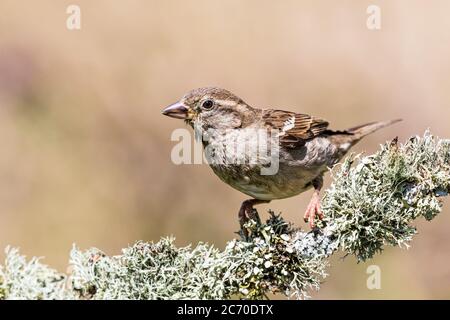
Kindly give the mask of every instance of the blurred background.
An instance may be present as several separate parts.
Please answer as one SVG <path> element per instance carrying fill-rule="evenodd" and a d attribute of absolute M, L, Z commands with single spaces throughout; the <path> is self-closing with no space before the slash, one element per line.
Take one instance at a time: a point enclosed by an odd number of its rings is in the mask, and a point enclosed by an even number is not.
<path fill-rule="evenodd" d="M 136 240 L 157 241 L 161 236 L 175 235 L 179 246 L 205 241 L 222 248 L 238 228 L 237 209 L 246 197 L 220 181 L 206 165 L 174 165 L 170 159 L 170 152 L 175 143 L 170 141 L 172 130 L 185 126 L 182 122 L 162 116 L 160 110 L 193 88 L 213 85 L 229 89 L 253 106 L 282 108 L 328 119 L 334 128 L 340 129 L 375 120 L 403 118 L 403 122 L 372 135 L 354 148 L 355 152 L 375 152 L 380 143 L 399 135 L 400 141 L 431 128 L 435 136 L 450 137 L 450 97 L 450 2 L 417 0 L 373 1 L 238 1 L 197 0 L 189 1 L 46 1 L 1 0 L 0 9 L 0 248 L 10 245 L 17 246 L 27 255 L 45 256 L 44 262 L 65 271 L 73 242 L 82 248 L 97 246 L 112 256 Z M 432 223 L 418 221 L 418 233 L 409 250 L 388 249 L 369 263 L 359 264 L 352 258 L 333 257 L 325 284 L 312 298 L 374 299 L 411 298 L 450 298 L 450 203 L 447 199 L 443 212 Z M 259 210 L 263 217 L 268 208 L 282 212 L 286 218 L 306 228 L 302 216 L 311 195 L 308 191 L 300 196 L 261 206 Z M 81 7 L 81 30 L 66 29 L 67 8 L 72 3 Z M 371 3 L 381 7 L 381 30 L 368 30 L 366 9 Z M 371 263 L 381 267 L 381 290 L 368 290 L 366 269 Z"/>

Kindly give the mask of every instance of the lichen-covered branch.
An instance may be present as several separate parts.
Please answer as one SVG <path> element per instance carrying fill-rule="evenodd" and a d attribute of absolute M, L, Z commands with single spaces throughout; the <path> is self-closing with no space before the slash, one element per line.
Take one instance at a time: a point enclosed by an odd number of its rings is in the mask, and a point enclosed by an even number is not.
<path fill-rule="evenodd" d="M 382 146 L 380 151 L 370 156 L 351 156 L 332 170 L 333 184 L 326 192 L 322 204 L 326 218 L 321 222 L 321 228 L 308 232 L 297 229 L 272 212 L 266 223 L 251 220 L 247 225 L 249 238 L 231 240 L 223 251 L 203 242 L 193 247 L 176 248 L 172 238 L 165 238 L 156 243 L 139 242 L 123 251 L 122 255 L 109 257 L 96 248 L 82 251 L 74 247 L 70 256 L 71 272 L 66 276 L 40 263 L 38 259 L 32 258 L 29 262 L 15 249 L 7 248 L 5 265 L 0 269 L 0 299 L 225 299 L 230 298 L 263 299 L 270 293 L 281 293 L 294 298 L 306 298 L 312 289 L 319 289 L 319 284 L 326 277 L 327 258 L 336 251 L 354 255 L 360 261 L 370 259 L 387 245 L 406 247 L 417 230 L 410 223 L 421 216 L 430 221 L 441 211 L 440 197 L 448 195 L 450 191 L 450 141 L 435 138 L 427 132 L 423 137 L 414 137 L 401 146 L 395 140 Z"/>

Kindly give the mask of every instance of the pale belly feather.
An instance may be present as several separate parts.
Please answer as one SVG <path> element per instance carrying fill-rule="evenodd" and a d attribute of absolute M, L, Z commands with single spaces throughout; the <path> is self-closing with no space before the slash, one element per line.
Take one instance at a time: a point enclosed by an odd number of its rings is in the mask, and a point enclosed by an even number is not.
<path fill-rule="evenodd" d="M 256 199 L 267 200 L 279 199 L 291 197 L 299 194 L 307 190 L 312 187 L 312 181 L 327 171 L 327 167 L 332 166 L 337 160 L 337 148 L 326 139 L 321 137 L 318 137 L 310 141 L 306 142 L 304 146 L 294 150 L 281 149 L 279 153 L 279 168 L 275 175 L 261 175 L 261 171 L 262 165 L 258 163 L 228 164 L 211 164 L 211 168 L 219 178 L 234 188 Z M 223 145 L 222 141 L 215 140 L 213 143 L 218 153 Z"/>

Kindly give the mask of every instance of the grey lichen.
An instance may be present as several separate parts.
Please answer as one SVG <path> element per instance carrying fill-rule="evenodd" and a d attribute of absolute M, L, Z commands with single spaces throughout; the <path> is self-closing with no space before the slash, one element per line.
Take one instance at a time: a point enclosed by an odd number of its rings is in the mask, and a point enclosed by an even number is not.
<path fill-rule="evenodd" d="M 186 247 L 176 248 L 172 238 L 165 238 L 156 243 L 139 242 L 123 251 L 122 255 L 109 257 L 95 248 L 82 252 L 75 248 L 71 252 L 71 277 L 72 287 L 78 294 L 80 298 L 109 299 L 223 299 L 232 297 L 250 299 L 263 299 L 268 292 L 280 292 L 298 297 L 305 297 L 309 288 L 318 288 L 320 281 L 325 275 L 324 270 L 326 263 L 323 257 L 311 257 L 296 249 L 294 239 L 296 231 L 280 217 L 272 214 L 266 224 L 260 224 L 252 221 L 247 225 L 251 235 L 245 241 L 236 239 L 229 242 L 223 251 L 206 244 L 200 243 L 194 248 Z"/>
<path fill-rule="evenodd" d="M 221 259 L 221 253 L 211 246 L 200 243 L 194 248 L 187 247 L 177 248 L 173 242 L 174 238 L 163 238 L 157 243 L 150 243 L 138 242 L 134 245 L 123 250 L 122 255 L 109 257 L 96 249 L 91 249 L 83 253 L 74 247 L 71 256 L 72 273 L 71 278 L 73 288 L 81 298 L 108 299 L 192 299 L 196 298 L 215 299 L 224 297 L 224 292 L 226 288 L 216 285 Z"/>
<path fill-rule="evenodd" d="M 370 156 L 351 156 L 332 170 L 334 182 L 326 192 L 322 203 L 325 216 L 320 229 L 307 232 L 297 229 L 272 212 L 267 222 L 261 223 L 258 219 L 247 222 L 248 237 L 231 240 L 223 251 L 202 242 L 194 247 L 175 247 L 173 238 L 164 238 L 156 243 L 139 242 L 123 250 L 120 256 L 108 256 L 96 248 L 82 252 L 74 246 L 70 259 L 71 271 L 67 277 L 42 264 L 35 257 L 29 262 L 14 249 L 7 249 L 5 265 L 0 269 L 0 299 L 227 299 L 231 298 L 258 299 L 266 298 L 268 293 L 281 293 L 293 298 L 306 298 L 312 289 L 318 289 L 324 278 L 329 256 L 340 249 L 345 254 L 351 254 L 361 261 L 370 259 L 387 245 L 406 247 L 416 231 L 411 221 L 420 217 L 431 220 L 441 211 L 441 197 L 450 193 L 450 141 L 437 139 L 427 132 L 423 137 L 414 137 L 403 145 L 398 145 L 396 140 L 381 146 L 381 150 Z"/>
<path fill-rule="evenodd" d="M 406 144 L 398 145 L 396 140 L 381 146 L 381 150 L 373 155 L 364 157 L 349 158 L 339 167 L 333 170 L 333 184 L 326 192 L 322 203 L 326 218 L 324 222 L 326 226 L 325 230 L 336 237 L 340 248 L 347 253 L 355 255 L 359 261 L 364 261 L 371 258 L 386 245 L 406 247 L 416 232 L 416 228 L 410 224 L 415 219 L 422 216 L 427 220 L 432 220 L 441 210 L 441 204 L 440 197 L 448 194 L 450 187 L 450 142 L 446 140 L 438 140 L 427 131 L 423 137 L 412 137 Z"/>
<path fill-rule="evenodd" d="M 0 266 L 0 299 L 29 299 L 38 300 L 47 299 L 71 299 L 75 297 L 73 293 L 66 288 L 66 275 L 60 273 L 39 262 L 40 259 L 33 257 L 28 263 L 24 256 L 19 254 L 18 249 L 7 247 L 5 251 L 6 257 L 4 266 Z"/>

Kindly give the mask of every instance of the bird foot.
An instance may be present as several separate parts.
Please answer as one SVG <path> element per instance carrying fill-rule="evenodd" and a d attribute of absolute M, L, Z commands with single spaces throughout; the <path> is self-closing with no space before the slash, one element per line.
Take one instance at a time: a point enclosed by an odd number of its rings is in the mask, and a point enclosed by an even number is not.
<path fill-rule="evenodd" d="M 241 228 L 242 229 L 244 229 L 244 225 L 250 220 L 260 221 L 260 219 L 257 210 L 253 208 L 254 203 L 248 200 L 243 202 L 239 211 L 239 220 Z"/>
<path fill-rule="evenodd" d="M 266 203 L 271 202 L 269 201 L 253 199 L 251 199 L 243 202 L 238 213 L 240 226 L 241 230 L 240 232 L 245 240 L 246 239 L 248 238 L 248 231 L 246 227 L 245 229 L 245 225 L 249 220 L 253 220 L 257 223 L 261 223 L 261 221 L 258 213 L 256 209 L 252 207 L 257 204 Z"/>
<path fill-rule="evenodd" d="M 313 228 L 315 227 L 315 220 L 317 216 L 319 219 L 323 219 L 324 215 L 321 209 L 320 201 L 320 197 L 318 193 L 314 193 L 306 210 L 304 216 L 304 220 L 305 222 L 309 222 L 310 227 Z"/>

